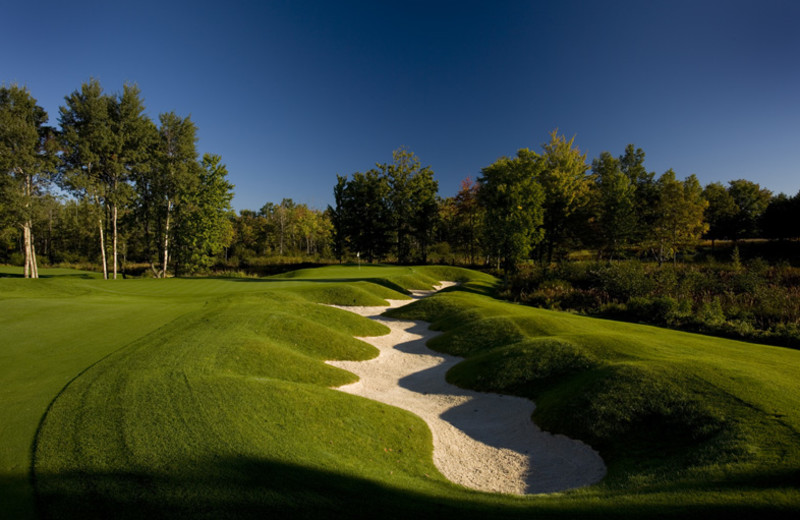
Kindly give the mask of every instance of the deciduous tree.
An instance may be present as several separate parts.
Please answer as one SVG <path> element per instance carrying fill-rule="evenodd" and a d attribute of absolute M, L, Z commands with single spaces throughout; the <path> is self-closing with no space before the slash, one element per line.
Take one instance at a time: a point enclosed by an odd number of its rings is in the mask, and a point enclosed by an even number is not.
<path fill-rule="evenodd" d="M 227 179 L 228 172 L 219 155 L 205 154 L 202 159 L 197 181 L 189 184 L 181 199 L 181 217 L 173 228 L 176 272 L 191 273 L 211 267 L 214 259 L 226 247 L 230 244 L 232 237 L 232 226 L 230 220 L 233 185 Z"/>
<path fill-rule="evenodd" d="M 33 219 L 39 200 L 54 164 L 54 149 L 51 145 L 55 131 L 45 125 L 48 118 L 46 113 L 36 102 L 27 89 L 14 85 L 0 87 L 0 177 L 0 196 L 3 202 L 0 211 L 10 223 L 21 228 L 23 236 L 24 266 L 24 277 L 38 278 L 38 267 L 33 237 Z"/>
<path fill-rule="evenodd" d="M 622 172 L 620 165 L 620 161 L 607 152 L 602 152 L 598 159 L 593 160 L 592 170 L 596 184 L 597 202 L 597 220 L 601 246 L 612 259 L 617 254 L 619 250 L 630 242 L 636 229 L 635 192 L 635 186 L 629 177 Z"/>
<path fill-rule="evenodd" d="M 730 238 L 734 236 L 734 219 L 737 212 L 737 207 L 735 202 L 726 188 L 718 182 L 708 184 L 704 189 L 703 197 L 708 203 L 705 214 L 705 219 L 709 227 L 706 235 L 712 242 L 712 250 L 717 239 Z"/>
<path fill-rule="evenodd" d="M 639 243 L 646 241 L 651 235 L 653 227 L 658 216 L 658 209 L 659 191 L 655 179 L 655 173 L 647 171 L 644 165 L 645 153 L 641 148 L 637 148 L 632 144 L 628 144 L 624 152 L 619 158 L 621 171 L 630 179 L 631 184 L 635 189 L 635 201 L 634 205 L 636 228 L 634 232 L 633 241 Z"/>
<path fill-rule="evenodd" d="M 588 215 L 585 211 L 590 201 L 591 179 L 586 174 L 589 167 L 586 163 L 586 157 L 574 144 L 574 137 L 569 140 L 554 131 L 550 134 L 551 140 L 543 146 L 544 152 L 542 156 L 543 168 L 538 175 L 538 179 L 544 191 L 544 219 L 543 223 L 547 262 L 551 262 L 555 251 L 564 249 L 570 239 L 578 237 L 585 226 Z"/>
<path fill-rule="evenodd" d="M 537 180 L 545 166 L 542 157 L 527 149 L 521 149 L 515 158 L 502 157 L 490 166 L 482 169 L 482 174 L 478 180 L 479 184 L 478 199 L 485 210 L 484 237 L 488 252 L 502 265 L 507 274 L 516 270 L 518 263 L 529 256 L 532 247 L 542 240 L 543 234 L 542 229 L 544 192 Z"/>
<path fill-rule="evenodd" d="M 388 204 L 390 209 L 395 251 L 399 262 L 406 263 L 412 259 L 412 246 L 415 239 L 419 254 L 424 263 L 436 218 L 437 209 L 436 198 L 439 184 L 433 178 L 433 172 L 428 166 L 422 167 L 418 158 L 413 152 L 401 147 L 392 153 L 392 163 L 376 164 L 382 175 L 386 179 L 389 187 Z"/>
<path fill-rule="evenodd" d="M 771 191 L 761 188 L 759 184 L 747 180 L 741 179 L 729 182 L 728 192 L 736 205 L 736 212 L 733 218 L 732 227 L 733 239 L 757 237 L 760 233 L 759 222 L 772 197 Z"/>
<path fill-rule="evenodd" d="M 182 118 L 173 112 L 160 114 L 159 140 L 155 151 L 154 166 L 151 171 L 152 179 L 151 186 L 155 194 L 153 200 L 157 217 L 157 234 L 161 248 L 161 268 L 158 272 L 152 263 L 153 271 L 162 278 L 167 274 L 170 258 L 170 246 L 174 233 L 175 220 L 179 221 L 191 209 L 190 205 L 183 205 L 198 188 L 200 166 L 197 160 L 196 141 L 196 127 L 189 117 Z"/>
<path fill-rule="evenodd" d="M 704 219 L 704 212 L 708 204 L 702 195 L 702 188 L 694 175 L 689 176 L 682 182 L 677 180 L 674 171 L 670 169 L 661 176 L 657 183 L 659 192 L 658 217 L 653 228 L 653 234 L 649 241 L 655 256 L 660 263 L 669 258 L 675 261 L 679 252 L 696 244 L 698 240 L 707 229 L 707 225 Z"/>

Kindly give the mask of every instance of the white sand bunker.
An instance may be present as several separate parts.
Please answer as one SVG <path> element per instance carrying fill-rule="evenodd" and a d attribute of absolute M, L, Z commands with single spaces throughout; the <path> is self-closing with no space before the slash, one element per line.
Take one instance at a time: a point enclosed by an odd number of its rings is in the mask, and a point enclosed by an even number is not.
<path fill-rule="evenodd" d="M 424 343 L 439 333 L 429 331 L 427 323 L 379 317 L 387 307 L 340 307 L 383 323 L 392 330 L 387 336 L 361 338 L 381 350 L 377 358 L 366 361 L 328 361 L 332 365 L 353 372 L 361 378 L 358 382 L 337 388 L 342 391 L 365 397 L 411 411 L 422 418 L 432 430 L 434 463 L 444 476 L 457 484 L 483 491 L 519 494 L 556 492 L 596 483 L 606 474 L 606 468 L 598 453 L 582 442 L 541 431 L 530 418 L 535 406 L 529 399 L 484 393 L 461 389 L 444 381 L 446 372 L 464 358 L 437 353 L 427 348 Z M 410 300 L 389 300 L 391 307 L 406 305 Z M 425 296 L 433 291 L 414 292 L 416 298 Z M 438 289 L 453 284 L 445 282 Z"/>

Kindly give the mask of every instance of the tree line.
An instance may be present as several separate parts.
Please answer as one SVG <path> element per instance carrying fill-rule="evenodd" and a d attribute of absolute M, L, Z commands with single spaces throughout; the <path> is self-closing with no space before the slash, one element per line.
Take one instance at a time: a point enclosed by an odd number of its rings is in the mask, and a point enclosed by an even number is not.
<path fill-rule="evenodd" d="M 522 261 L 533 259 L 546 265 L 563 259 L 576 250 L 591 249 L 601 259 L 613 259 L 625 256 L 648 257 L 660 263 L 677 260 L 679 256 L 695 247 L 700 239 L 791 238 L 800 236 L 800 196 L 775 195 L 749 180 L 732 180 L 727 187 L 717 182 L 703 187 L 694 174 L 680 180 L 672 168 L 660 175 L 646 169 L 644 151 L 630 143 L 619 157 L 605 151 L 590 163 L 572 140 L 553 131 L 540 152 L 521 148 L 514 157 L 503 157 L 483 168 L 477 180 L 465 179 L 455 197 L 437 198 L 438 211 L 431 210 L 437 187 L 430 168 L 420 168 L 418 159 L 408 150 L 395 151 L 393 164 L 381 164 L 366 173 L 356 173 L 350 178 L 338 176 L 334 191 L 336 207 L 328 209 L 332 217 L 336 255 L 340 258 L 359 253 L 366 260 L 391 258 L 400 261 L 425 261 L 430 244 L 440 258 L 475 265 L 490 265 L 513 272 Z"/>
<path fill-rule="evenodd" d="M 228 171 L 218 155 L 205 154 L 200 158 L 197 151 L 197 127 L 191 119 L 171 112 L 159 114 L 158 125 L 147 117 L 139 88 L 126 83 L 120 93 L 106 94 L 97 80 L 92 79 L 67 96 L 59 111 L 59 128 L 47 126 L 48 116 L 26 88 L 15 85 L 0 87 L 0 195 L 0 234 L 6 255 L 21 238 L 25 277 L 38 277 L 37 250 L 54 259 L 70 260 L 79 257 L 98 261 L 106 278 L 117 278 L 122 260 L 147 263 L 155 276 L 164 277 L 168 272 L 189 273 L 209 267 L 223 247 L 229 243 L 232 231 L 230 219 L 233 186 L 227 179 Z"/>
<path fill-rule="evenodd" d="M 152 276 L 162 277 L 274 262 L 301 261 L 345 261 L 442 262 L 492 266 L 510 272 L 531 258 L 544 266 L 565 259 L 574 251 L 592 250 L 598 259 L 651 258 L 659 263 L 674 261 L 697 245 L 699 239 L 790 238 L 800 237 L 800 197 L 774 194 L 744 179 L 702 186 L 693 174 L 681 180 L 671 168 L 659 176 L 645 168 L 645 152 L 631 144 L 618 156 L 604 151 L 590 163 L 574 142 L 554 130 L 539 151 L 524 148 L 481 169 L 477 179 L 465 178 L 456 196 L 440 198 L 433 170 L 405 147 L 394 151 L 391 162 L 378 163 L 368 171 L 336 176 L 333 205 L 322 211 L 286 199 L 236 214 L 230 207 L 234 189 L 219 155 L 197 153 L 197 129 L 192 119 L 171 112 L 159 114 L 157 123 L 147 117 L 139 88 L 126 83 L 120 93 L 106 94 L 97 80 L 90 80 L 68 96 L 59 110 L 58 127 L 48 126 L 48 116 L 27 89 L 14 85 L 0 87 L 0 262 L 23 264 L 25 276 L 37 277 L 37 255 L 43 255 L 47 264 L 87 262 L 98 266 L 109 279 L 133 265 L 146 266 Z"/>

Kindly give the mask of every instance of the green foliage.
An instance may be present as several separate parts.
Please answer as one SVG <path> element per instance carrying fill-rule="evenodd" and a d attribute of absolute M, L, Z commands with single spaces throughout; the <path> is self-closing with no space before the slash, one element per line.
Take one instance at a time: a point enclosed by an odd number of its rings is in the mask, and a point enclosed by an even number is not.
<path fill-rule="evenodd" d="M 462 181 L 459 191 L 455 197 L 444 199 L 439 207 L 440 239 L 455 253 L 462 256 L 464 263 L 471 265 L 475 265 L 482 250 L 481 245 L 481 238 L 485 233 L 483 227 L 485 223 L 484 215 L 485 210 L 479 202 L 479 195 L 480 183 L 472 181 L 469 177 Z"/>
<path fill-rule="evenodd" d="M 176 262 L 184 273 L 192 273 L 198 271 L 207 271 L 213 264 L 216 256 L 229 245 L 232 237 L 232 227 L 229 216 L 233 211 L 230 204 L 233 197 L 233 185 L 228 182 L 227 177 L 228 171 L 218 155 L 205 154 L 202 159 L 202 168 L 199 172 L 198 181 L 185 196 L 183 202 L 187 207 L 182 213 L 182 217 L 174 228 L 176 251 L 175 256 Z"/>
<path fill-rule="evenodd" d="M 478 181 L 480 185 L 478 199 L 485 209 L 484 218 L 484 236 L 487 252 L 501 263 L 507 273 L 515 270 L 518 263 L 527 257 L 534 246 L 543 239 L 542 231 L 544 191 L 536 179 L 544 167 L 541 156 L 526 149 L 518 150 L 516 158 L 511 159 L 504 157 L 499 159 L 492 165 L 482 169 L 482 174 Z"/>
<path fill-rule="evenodd" d="M 550 141 L 543 146 L 542 160 L 544 165 L 537 179 L 543 188 L 544 194 L 543 208 L 544 212 L 543 219 L 544 237 L 547 247 L 547 262 L 551 261 L 555 252 L 565 248 L 570 240 L 575 240 L 589 218 L 588 207 L 590 203 L 591 179 L 585 174 L 589 168 L 586 162 L 586 155 L 574 146 L 574 137 L 568 140 L 554 130 L 550 135 Z"/>
<path fill-rule="evenodd" d="M 106 217 L 110 220 L 113 275 L 116 279 L 118 265 L 118 222 L 120 209 L 125 207 L 133 196 L 133 191 L 128 181 L 150 168 L 149 160 L 154 134 L 152 122 L 147 117 L 138 86 L 125 84 L 121 95 L 105 95 L 97 79 L 92 79 L 64 99 L 67 105 L 60 107 L 62 158 L 62 186 L 78 197 L 92 202 L 96 208 L 94 217 L 99 224 L 99 233 L 104 275 L 106 274 L 106 245 L 103 233 L 106 226 Z"/>
<path fill-rule="evenodd" d="M 800 319 L 800 301 L 798 297 L 797 269 L 787 265 L 773 267 L 758 258 L 743 264 L 685 264 L 659 266 L 631 260 L 601 264 L 586 262 L 565 263 L 550 269 L 535 267 L 521 272 L 511 279 L 503 295 L 508 298 L 546 308 L 575 311 L 617 319 L 648 323 L 759 342 L 800 348 L 800 336 L 793 334 Z"/>
<path fill-rule="evenodd" d="M 391 164 L 380 164 L 376 165 L 387 180 L 389 186 L 388 203 L 392 216 L 395 255 L 400 263 L 408 263 L 412 258 L 412 239 L 415 240 L 419 258 L 425 263 L 427 256 L 427 250 L 430 242 L 438 211 L 437 201 L 438 183 L 433 177 L 433 172 L 428 166 L 422 167 L 418 158 L 410 151 L 404 148 L 393 151 Z"/>
<path fill-rule="evenodd" d="M 658 203 L 659 195 L 658 188 L 655 182 L 655 173 L 647 171 L 644 165 L 645 153 L 641 148 L 635 148 L 633 144 L 627 144 L 623 154 L 619 158 L 621 171 L 630 179 L 631 185 L 635 187 L 635 201 L 634 205 L 636 225 L 634 236 L 635 242 L 640 243 L 648 238 L 658 216 Z"/>
<path fill-rule="evenodd" d="M 760 227 L 764 236 L 768 238 L 777 239 L 784 239 L 800 237 L 800 197 L 797 193 L 794 197 L 789 197 L 782 193 L 770 199 L 769 204 L 760 218 Z"/>
<path fill-rule="evenodd" d="M 760 235 L 759 222 L 769 204 L 772 195 L 770 191 L 762 188 L 756 183 L 742 179 L 730 181 L 728 191 L 735 204 L 736 211 L 732 218 L 732 238 L 750 238 Z"/>
<path fill-rule="evenodd" d="M 392 220 L 388 199 L 390 189 L 387 179 L 374 169 L 364 173 L 356 172 L 349 181 L 344 177 L 338 177 L 337 188 L 339 192 L 333 223 L 335 227 L 338 247 L 343 247 L 368 261 L 384 258 L 391 249 L 391 230 L 389 225 Z"/>
<path fill-rule="evenodd" d="M 437 200 L 438 182 L 434 180 L 430 167 L 422 167 L 420 161 L 411 151 L 402 148 L 392 152 L 393 162 L 380 164 L 365 174 L 355 172 L 350 180 L 337 174 L 337 183 L 334 188 L 335 208 L 329 208 L 333 229 L 334 250 L 341 260 L 347 251 L 368 261 L 381 260 L 392 252 L 400 263 L 409 263 L 415 256 L 425 263 L 439 214 L 439 206 Z"/>
<path fill-rule="evenodd" d="M 635 195 L 636 187 L 628 176 L 623 173 L 620 165 L 620 161 L 607 152 L 602 152 L 599 158 L 592 163 L 592 173 L 595 178 L 598 202 L 598 222 L 601 235 L 600 246 L 612 258 L 633 239 L 636 230 Z"/>
<path fill-rule="evenodd" d="M 670 169 L 660 177 L 657 184 L 659 189 L 658 214 L 652 229 L 653 234 L 648 242 L 653 250 L 658 261 L 662 262 L 670 258 L 675 261 L 679 252 L 694 246 L 702 235 L 708 228 L 704 220 L 704 212 L 709 203 L 702 197 L 702 188 L 694 175 L 687 177 L 683 182 L 676 180 L 674 172 Z"/>
<path fill-rule="evenodd" d="M 49 117 L 27 90 L 16 85 L 0 87 L 0 202 L 0 244 L 5 243 L 6 247 L 13 244 L 17 228 L 22 230 L 25 277 L 38 278 L 38 271 L 33 234 L 34 221 L 45 211 L 44 198 L 48 176 L 53 171 L 55 161 L 54 130 L 44 125 Z"/>
<path fill-rule="evenodd" d="M 734 236 L 733 225 L 733 220 L 737 211 L 736 203 L 730 193 L 720 182 L 708 184 L 703 191 L 703 197 L 708 203 L 705 214 L 705 219 L 709 226 L 707 236 L 713 240 L 725 238 L 730 238 Z"/>

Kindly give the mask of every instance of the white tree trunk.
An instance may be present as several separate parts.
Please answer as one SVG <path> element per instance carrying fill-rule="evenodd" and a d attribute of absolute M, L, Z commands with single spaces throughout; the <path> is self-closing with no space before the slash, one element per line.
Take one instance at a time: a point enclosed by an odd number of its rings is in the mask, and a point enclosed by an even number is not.
<path fill-rule="evenodd" d="M 104 279 L 108 279 L 107 259 L 105 247 L 103 225 L 102 218 L 98 219 L 100 242 L 101 254 L 103 271 Z"/>
<path fill-rule="evenodd" d="M 23 226 L 24 258 L 24 278 L 31 278 L 31 272 L 30 268 L 31 264 L 30 259 L 30 247 L 31 243 L 30 230 L 26 222 Z"/>
<path fill-rule="evenodd" d="M 117 230 L 117 214 L 118 214 L 116 201 L 112 208 L 113 232 L 113 279 L 116 280 L 117 278 L 118 264 L 118 252 L 117 245 L 118 241 L 117 239 L 118 235 Z"/>
<path fill-rule="evenodd" d="M 36 256 L 35 250 L 35 246 L 32 239 L 32 233 L 31 236 L 31 250 L 30 248 L 32 278 L 39 278 L 37 261 Z"/>
<path fill-rule="evenodd" d="M 36 263 L 32 234 L 32 222 L 30 218 L 27 218 L 23 224 L 24 258 L 24 278 L 38 278 L 38 269 Z M 27 210 L 30 206 L 30 198 L 32 194 L 32 175 L 25 175 L 25 184 L 23 189 L 23 193 L 26 199 L 25 204 Z"/>
<path fill-rule="evenodd" d="M 168 201 L 166 219 L 165 223 L 164 244 L 163 261 L 163 265 L 161 275 L 162 278 L 166 278 L 168 264 L 169 254 L 169 242 L 170 220 L 170 216 L 172 204 L 171 201 Z"/>

